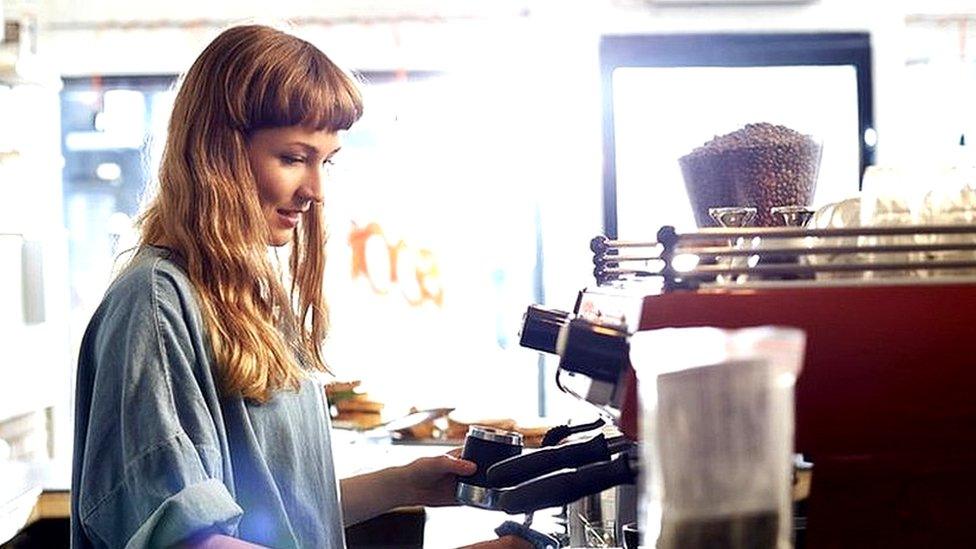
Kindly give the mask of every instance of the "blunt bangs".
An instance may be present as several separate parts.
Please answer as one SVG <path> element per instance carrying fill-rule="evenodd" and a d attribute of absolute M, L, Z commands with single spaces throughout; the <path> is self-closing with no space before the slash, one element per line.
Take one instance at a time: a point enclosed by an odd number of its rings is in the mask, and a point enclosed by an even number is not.
<path fill-rule="evenodd" d="M 299 126 L 332 132 L 347 130 L 362 116 L 363 108 L 361 94 L 353 79 L 343 72 L 315 47 L 300 40 L 297 45 L 298 51 L 275 60 L 268 71 L 255 77 L 252 90 L 254 100 L 248 102 L 248 129 L 253 130 L 271 127 Z"/>

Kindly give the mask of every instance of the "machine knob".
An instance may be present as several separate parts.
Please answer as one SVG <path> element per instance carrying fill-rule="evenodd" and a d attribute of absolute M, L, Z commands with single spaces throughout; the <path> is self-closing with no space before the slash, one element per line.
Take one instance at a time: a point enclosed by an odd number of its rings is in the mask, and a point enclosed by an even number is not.
<path fill-rule="evenodd" d="M 595 380 L 616 383 L 629 354 L 628 333 L 616 327 L 598 324 L 579 318 L 573 318 L 560 329 L 557 349 L 561 358 L 559 367 L 565 370 L 582 374 Z"/>
<path fill-rule="evenodd" d="M 570 313 L 537 305 L 530 305 L 523 317 L 523 323 L 520 340 L 521 346 L 552 354 L 556 353 L 557 344 L 559 333 L 562 327 L 568 320 Z"/>

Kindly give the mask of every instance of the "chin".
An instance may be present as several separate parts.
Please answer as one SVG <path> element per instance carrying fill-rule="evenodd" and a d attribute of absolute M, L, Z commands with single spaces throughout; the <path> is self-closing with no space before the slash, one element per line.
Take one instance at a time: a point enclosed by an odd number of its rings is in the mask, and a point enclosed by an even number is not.
<path fill-rule="evenodd" d="M 276 247 L 280 247 L 288 245 L 292 240 L 292 235 L 290 231 L 286 234 L 272 235 L 271 240 L 270 238 L 269 246 Z"/>

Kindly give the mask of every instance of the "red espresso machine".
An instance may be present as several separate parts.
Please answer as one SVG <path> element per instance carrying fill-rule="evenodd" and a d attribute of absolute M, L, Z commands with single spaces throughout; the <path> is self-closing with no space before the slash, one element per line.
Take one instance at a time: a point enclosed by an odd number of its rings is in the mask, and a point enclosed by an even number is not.
<path fill-rule="evenodd" d="M 614 241 L 599 237 L 591 243 L 598 286 L 581 292 L 576 314 L 592 319 L 625 317 L 638 294 L 640 305 L 625 322 L 636 330 L 704 326 L 731 328 L 772 325 L 802 328 L 807 338 L 804 365 L 796 385 L 795 451 L 813 463 L 812 485 L 805 501 L 805 530 L 801 544 L 810 547 L 972 547 L 974 543 L 972 522 L 976 501 L 976 226 L 914 226 L 902 227 L 812 230 L 799 228 L 704 229 L 682 235 L 665 226 L 653 242 Z M 636 440 L 639 409 L 632 370 L 624 374 L 620 427 Z"/>

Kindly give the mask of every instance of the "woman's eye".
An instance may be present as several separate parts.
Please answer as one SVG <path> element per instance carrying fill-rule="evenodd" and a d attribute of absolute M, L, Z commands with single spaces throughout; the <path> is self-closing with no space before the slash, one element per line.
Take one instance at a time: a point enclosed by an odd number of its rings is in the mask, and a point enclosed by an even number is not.
<path fill-rule="evenodd" d="M 287 165 L 291 165 L 305 163 L 305 157 L 295 156 L 286 155 L 281 157 L 281 160 Z"/>
<path fill-rule="evenodd" d="M 334 160 L 330 157 L 323 160 L 322 163 L 323 166 L 330 166 L 335 164 Z"/>

